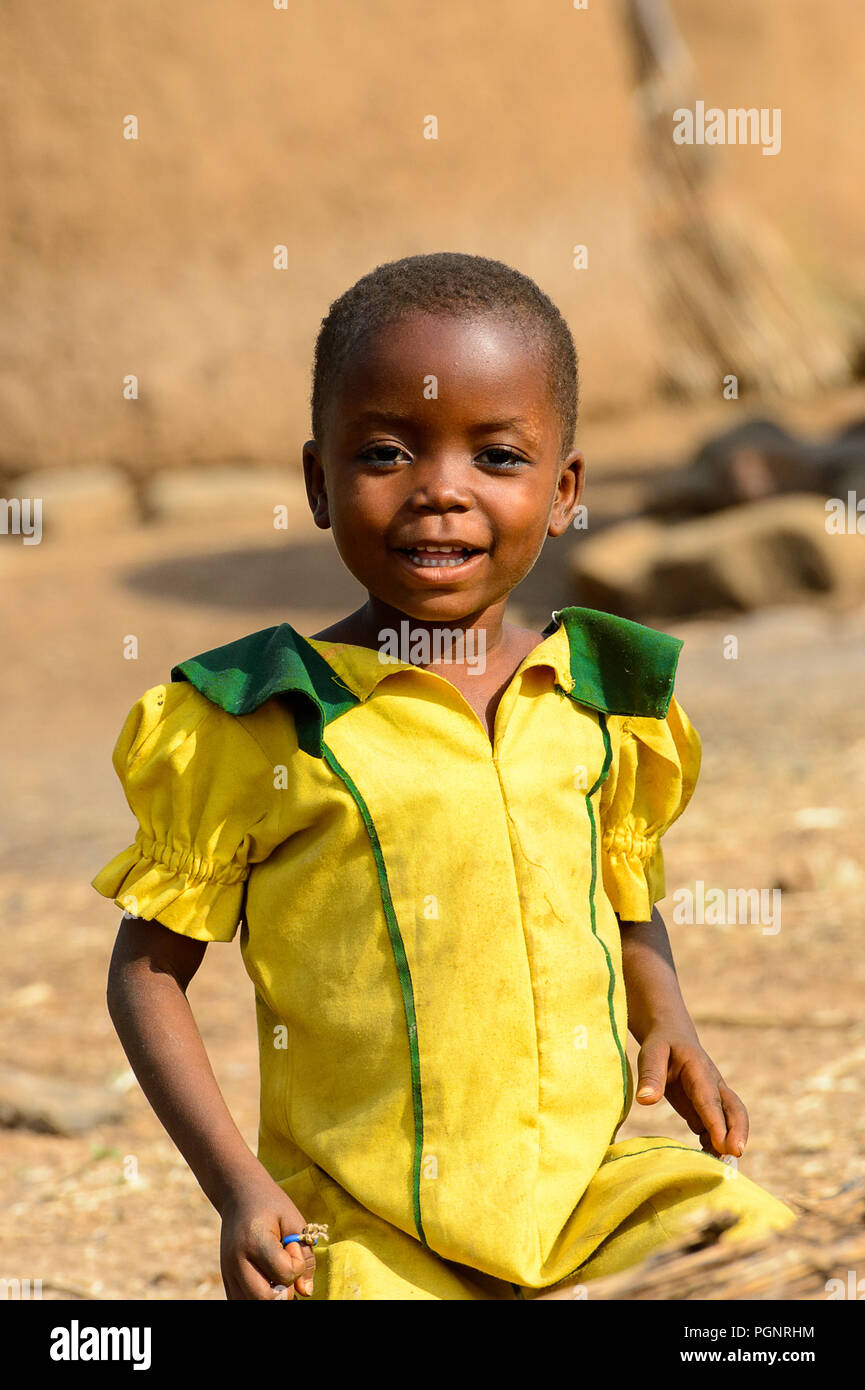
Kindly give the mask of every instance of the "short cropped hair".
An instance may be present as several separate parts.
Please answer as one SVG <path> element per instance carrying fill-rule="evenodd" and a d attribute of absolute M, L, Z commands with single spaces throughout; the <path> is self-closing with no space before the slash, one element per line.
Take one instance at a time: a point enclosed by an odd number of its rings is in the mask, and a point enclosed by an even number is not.
<path fill-rule="evenodd" d="M 465 253 L 443 252 L 412 256 L 379 265 L 335 300 L 321 323 L 315 347 L 311 400 L 313 437 L 322 439 L 326 405 L 341 370 L 363 337 L 412 312 L 443 313 L 465 318 L 485 313 L 515 324 L 542 355 L 548 372 L 552 399 L 561 423 L 562 459 L 572 448 L 578 408 L 578 360 L 571 333 L 559 310 L 529 277 L 499 261 Z"/>

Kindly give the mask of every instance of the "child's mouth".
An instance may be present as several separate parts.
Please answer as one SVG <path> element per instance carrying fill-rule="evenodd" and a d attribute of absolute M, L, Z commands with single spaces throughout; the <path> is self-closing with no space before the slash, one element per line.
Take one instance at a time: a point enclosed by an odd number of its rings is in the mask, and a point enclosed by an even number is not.
<path fill-rule="evenodd" d="M 482 550 L 459 546 L 439 545 L 435 547 L 429 546 L 420 546 L 404 549 L 399 549 L 398 553 L 406 557 L 410 564 L 417 569 L 459 568 L 475 557 L 482 554 Z"/>

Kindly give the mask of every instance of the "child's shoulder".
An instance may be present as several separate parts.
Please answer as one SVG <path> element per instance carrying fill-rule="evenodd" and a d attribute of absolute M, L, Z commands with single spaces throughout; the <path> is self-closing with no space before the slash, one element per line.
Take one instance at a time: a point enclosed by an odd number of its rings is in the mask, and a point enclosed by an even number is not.
<path fill-rule="evenodd" d="M 126 758 L 177 759 L 183 746 L 195 742 L 199 764 L 203 753 L 219 744 L 239 753 L 245 749 L 250 753 L 273 719 L 273 712 L 260 707 L 266 704 L 280 670 L 285 688 L 292 685 L 291 657 L 293 629 L 272 628 L 254 633 L 182 661 L 171 668 L 169 681 L 149 686 L 134 702 L 126 716 L 117 747 Z M 288 658 L 280 668 L 280 655 Z"/>
<path fill-rule="evenodd" d="M 286 622 L 244 636 L 177 663 L 171 670 L 171 683 L 148 692 L 149 704 L 186 719 L 200 720 L 209 709 L 231 716 L 253 733 L 271 719 L 278 703 L 283 724 L 286 704 L 293 714 L 298 745 L 304 752 L 321 757 L 324 726 L 360 701 L 319 651 L 314 639 L 308 640 Z M 664 720 L 670 709 L 682 640 L 616 615 L 571 605 L 555 612 L 541 636 L 549 638 L 561 630 L 572 684 L 567 694 L 576 702 L 612 716 Z"/>
<path fill-rule="evenodd" d="M 294 715 L 298 744 L 302 750 L 320 756 L 322 728 L 331 719 L 359 702 L 311 643 L 286 622 L 256 632 L 187 659 L 171 668 L 172 684 L 187 683 L 212 705 L 249 725 L 266 721 L 272 714 L 274 697 L 286 697 Z"/>
<path fill-rule="evenodd" d="M 239 715 L 251 713 L 274 694 L 284 690 L 310 684 L 309 666 L 320 659 L 308 642 L 288 624 L 284 623 L 242 637 L 179 662 L 171 670 L 171 682 L 188 682 L 209 700 L 230 714 Z"/>
<path fill-rule="evenodd" d="M 261 732 L 255 720 L 232 717 L 188 682 L 172 682 L 155 685 L 142 692 L 128 711 L 114 749 L 115 766 L 148 768 L 155 779 L 159 772 L 181 774 L 192 765 L 199 770 L 206 764 L 228 761 L 239 770 L 246 765 L 259 762 L 264 752 Z"/>
<path fill-rule="evenodd" d="M 622 617 L 597 610 L 571 606 L 555 612 L 543 635 L 551 635 L 561 625 L 565 631 L 570 651 L 570 670 L 574 685 L 570 692 L 571 698 L 607 714 L 657 719 L 665 718 L 670 707 L 682 640 Z"/>

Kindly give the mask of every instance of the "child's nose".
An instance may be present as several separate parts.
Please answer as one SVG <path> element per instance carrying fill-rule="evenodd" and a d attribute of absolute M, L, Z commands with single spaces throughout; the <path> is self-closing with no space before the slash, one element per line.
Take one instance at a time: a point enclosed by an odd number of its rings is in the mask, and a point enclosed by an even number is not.
<path fill-rule="evenodd" d="M 471 455 L 452 449 L 428 452 L 416 459 L 409 473 L 413 496 L 427 505 L 435 505 L 442 509 L 460 505 L 469 505 L 471 500 L 470 484 L 473 475 Z"/>

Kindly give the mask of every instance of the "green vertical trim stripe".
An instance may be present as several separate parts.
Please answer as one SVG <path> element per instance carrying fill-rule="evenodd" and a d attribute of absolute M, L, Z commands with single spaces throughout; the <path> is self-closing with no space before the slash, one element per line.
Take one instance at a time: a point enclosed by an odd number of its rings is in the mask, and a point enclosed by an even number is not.
<path fill-rule="evenodd" d="M 369 835 L 377 869 L 383 907 L 400 983 L 408 1033 L 415 1133 L 412 1185 L 412 1199 L 415 1225 L 421 1243 L 428 1248 L 421 1218 L 420 1203 L 420 1172 L 423 1144 L 423 1111 L 417 1027 L 412 981 L 402 938 L 391 898 L 385 865 L 380 843 L 370 812 L 357 786 L 326 744 L 322 744 L 323 758 L 347 786 L 358 807 Z"/>
<path fill-rule="evenodd" d="M 598 719 L 604 742 L 605 753 L 604 762 L 599 776 L 592 788 L 586 793 L 586 803 L 591 835 L 591 876 L 589 894 L 590 920 L 592 933 L 604 950 L 609 974 L 608 998 L 608 1008 L 612 1032 L 620 1056 L 623 1085 L 623 1117 L 627 1099 L 628 1081 L 626 1056 L 616 1026 L 613 1002 L 615 983 L 615 974 L 609 951 L 606 944 L 597 932 L 595 897 L 598 873 L 597 844 L 597 827 L 592 798 L 602 785 L 609 772 L 612 759 L 612 748 L 605 715 L 598 712 Z"/>
<path fill-rule="evenodd" d="M 586 804 L 591 836 L 591 875 L 589 893 L 590 921 L 592 933 L 603 949 L 606 957 L 609 979 L 607 1000 L 612 1033 L 620 1056 L 623 1086 L 623 1096 L 622 1119 L 627 1099 L 627 1065 L 625 1055 L 616 1025 L 613 1004 L 615 977 L 611 958 L 605 942 L 598 936 L 595 906 L 595 894 L 597 883 L 597 827 L 592 798 L 602 786 L 609 773 L 612 760 L 612 748 L 605 715 L 598 711 L 598 720 L 604 743 L 605 755 L 601 771 L 595 783 L 586 794 Z M 573 1280 L 582 1266 L 578 1266 L 554 1284 L 544 1288 L 551 1288 Z"/>

